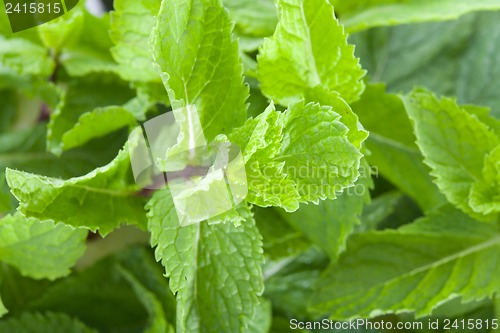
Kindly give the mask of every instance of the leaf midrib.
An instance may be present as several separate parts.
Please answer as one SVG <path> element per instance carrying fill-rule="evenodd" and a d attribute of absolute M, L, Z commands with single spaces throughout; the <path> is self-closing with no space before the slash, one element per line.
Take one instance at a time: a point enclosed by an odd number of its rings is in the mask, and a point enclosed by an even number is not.
<path fill-rule="evenodd" d="M 101 188 L 97 188 L 89 186 L 83 185 L 72 184 L 70 185 L 66 185 L 62 187 L 65 188 L 71 187 L 75 188 L 85 190 L 91 193 L 95 193 L 104 194 L 117 197 L 125 197 L 134 195 L 137 191 L 127 190 L 113 190 Z"/>
<path fill-rule="evenodd" d="M 476 244 L 463 250 L 444 257 L 431 263 L 415 268 L 408 272 L 404 273 L 371 286 L 366 290 L 356 292 L 359 294 L 367 295 L 374 290 L 398 283 L 400 281 L 423 272 L 427 272 L 448 263 L 495 246 L 500 246 L 500 235 L 498 234 L 494 237 L 488 239 L 482 243 Z M 343 300 L 351 298 L 353 294 L 349 294 L 337 299 L 337 302 Z"/>
<path fill-rule="evenodd" d="M 309 25 L 308 25 L 303 2 L 300 5 L 300 11 L 301 19 L 306 30 L 307 36 L 305 39 L 306 43 L 306 50 L 308 57 L 311 62 L 311 72 L 314 76 L 312 86 L 321 85 L 321 79 L 318 70 L 312 43 L 312 37 Z M 320 11 L 317 11 L 315 19 L 319 15 Z"/>

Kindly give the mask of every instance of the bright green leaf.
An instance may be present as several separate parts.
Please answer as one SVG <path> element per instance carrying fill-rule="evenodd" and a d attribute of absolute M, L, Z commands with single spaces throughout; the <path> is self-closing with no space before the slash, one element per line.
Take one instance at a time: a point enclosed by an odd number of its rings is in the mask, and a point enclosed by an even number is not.
<path fill-rule="evenodd" d="M 78 122 L 62 136 L 62 144 L 65 150 L 80 146 L 94 138 L 103 136 L 124 127 L 132 128 L 137 125 L 134 115 L 122 107 L 112 106 L 110 107 L 98 108 L 90 112 L 85 113 L 79 117 Z"/>
<path fill-rule="evenodd" d="M 61 16 L 54 20 L 41 25 L 37 27 L 38 34 L 43 43 L 46 48 L 53 48 L 54 52 L 59 53 L 61 49 L 79 38 L 84 25 L 84 14 L 81 8 L 71 10 L 68 14 Z"/>
<path fill-rule="evenodd" d="M 305 98 L 305 102 L 311 102 L 318 103 L 325 106 L 331 106 L 333 110 L 341 116 L 340 121 L 349 129 L 348 138 L 349 142 L 359 149 L 361 149 L 363 142 L 368 138 L 368 132 L 364 129 L 362 124 L 360 124 L 358 116 L 353 111 L 348 103 L 343 99 L 340 96 L 336 91 L 328 91 L 322 86 L 316 86 L 316 87 L 307 91 Z"/>
<path fill-rule="evenodd" d="M 156 258 L 166 267 L 166 274 L 170 279 L 170 288 L 177 298 L 177 332 L 243 332 L 253 318 L 259 302 L 258 297 L 264 290 L 260 265 L 263 261 L 262 245 L 261 238 L 248 208 L 243 208 L 241 215 L 247 219 L 238 227 L 229 222 L 214 224 L 203 222 L 182 227 L 180 226 L 170 193 L 165 190 L 156 192 L 148 205 L 149 229 L 152 235 L 152 245 L 156 247 Z"/>
<path fill-rule="evenodd" d="M 277 206 L 282 207 L 288 210 L 296 210 L 298 207 L 298 202 L 300 195 L 293 180 L 287 178 L 287 174 L 283 173 L 284 162 L 272 160 L 280 150 L 282 137 L 283 125 L 280 119 L 280 115 L 275 109 L 274 105 L 270 105 L 263 113 L 254 118 L 248 119 L 243 126 L 234 130 L 229 137 L 230 141 L 240 146 L 245 161 L 246 167 L 248 187 L 248 194 L 246 200 L 254 204 L 265 207 L 270 206 Z M 273 193 L 273 188 L 280 191 Z"/>
<path fill-rule="evenodd" d="M 116 154 L 116 152 L 119 148 L 120 142 L 116 143 L 116 137 L 108 137 L 96 141 L 83 147 L 65 152 L 59 158 L 56 156 L 46 151 L 45 139 L 47 131 L 43 124 L 27 130 L 10 132 L 0 135 L 0 205 L 1 207 L 0 212 L 9 212 L 11 208 L 11 196 L 8 192 L 8 187 L 5 178 L 5 168 L 20 169 L 28 172 L 41 173 L 47 176 L 56 177 L 68 178 L 82 175 L 91 171 L 97 167 L 109 162 Z"/>
<path fill-rule="evenodd" d="M 82 76 L 97 72 L 115 72 L 117 69 L 117 64 L 115 63 L 110 50 L 112 43 L 109 34 L 110 26 L 108 13 L 98 18 L 84 11 L 83 19 L 83 26 L 78 38 L 76 38 L 64 48 L 60 56 L 60 61 L 68 73 L 72 76 Z"/>
<path fill-rule="evenodd" d="M 84 79 L 78 80 L 72 80 L 69 84 L 61 102 L 55 111 L 51 116 L 47 138 L 48 149 L 55 154 L 60 155 L 63 151 L 69 149 L 65 146 L 64 139 L 64 135 L 73 128 L 83 114 L 90 112 L 99 107 L 114 106 L 122 105 L 134 97 L 134 93 L 125 82 L 120 80 L 116 77 L 110 75 L 106 77 L 100 75 L 98 76 L 89 76 Z M 74 144 L 74 140 L 70 140 L 69 144 Z M 116 120 L 118 124 L 122 120 Z M 114 124 L 110 128 L 116 128 Z M 89 136 L 97 137 L 94 134 Z"/>
<path fill-rule="evenodd" d="M 166 106 L 170 106 L 170 103 L 167 92 L 165 90 L 163 83 L 158 83 L 152 82 L 154 83 L 134 82 L 134 86 L 137 90 L 137 97 L 140 99 L 147 100 L 150 104 L 156 103 L 160 103 Z M 135 118 L 140 119 L 139 116 Z"/>
<path fill-rule="evenodd" d="M 270 301 L 262 298 L 260 303 L 256 310 L 256 314 L 253 320 L 249 324 L 248 328 L 246 332 L 251 333 L 268 333 L 270 329 L 271 325 L 272 317 L 272 306 Z"/>
<path fill-rule="evenodd" d="M 483 171 L 484 157 L 500 144 L 500 138 L 476 117 L 457 105 L 455 100 L 447 98 L 438 99 L 428 91 L 417 89 L 409 95 L 402 98 L 409 116 L 414 123 L 414 128 L 417 139 L 417 143 L 425 158 L 425 162 L 431 169 L 437 185 L 450 202 L 472 216 L 482 220 L 490 220 L 495 217 L 490 214 L 481 214 L 474 211 L 469 201 L 472 185 L 483 178 Z"/>
<path fill-rule="evenodd" d="M 25 39 L 17 38 L 8 39 L 1 35 L 0 36 L 0 70 L 10 69 L 19 75 L 36 75 L 44 77 L 49 77 L 54 69 L 55 65 L 53 60 L 49 56 L 48 51 L 41 46 Z"/>
<path fill-rule="evenodd" d="M 150 34 L 156 22 L 155 17 L 159 12 L 161 1 L 159 0 L 136 1 L 132 0 L 121 0 L 114 2 L 114 12 L 111 13 L 111 37 L 115 45 L 111 50 L 114 57 L 119 64 L 119 73 L 122 78 L 133 81 L 160 81 L 160 77 L 153 66 L 153 60 L 150 52 L 149 39 Z"/>
<path fill-rule="evenodd" d="M 138 188 L 131 179 L 130 162 L 127 145 L 110 164 L 95 170 L 86 175 L 66 180 L 41 176 L 11 169 L 7 169 L 6 173 L 7 181 L 13 194 L 20 202 L 19 210 L 25 215 L 42 219 L 49 219 L 77 227 L 84 227 L 94 231 L 98 229 L 103 236 L 123 223 L 134 224 L 144 227 L 145 223 L 145 218 L 143 206 L 145 201 L 137 195 Z"/>
<path fill-rule="evenodd" d="M 423 162 L 423 157 L 415 143 L 416 138 L 402 102 L 399 96 L 391 94 L 385 92 L 385 86 L 381 84 L 372 84 L 367 87 L 360 100 L 352 105 L 354 111 L 360 118 L 361 123 L 371 133 L 365 145 L 370 152 L 367 157 L 368 161 L 376 168 L 378 172 L 417 202 L 423 210 L 431 210 L 446 202 L 446 198 L 440 193 L 429 174 L 430 170 Z"/>
<path fill-rule="evenodd" d="M 267 110 L 255 118 L 251 118 L 241 127 L 234 130 L 228 138 L 241 147 L 246 165 L 249 188 L 248 201 L 262 207 L 277 206 L 289 211 L 297 210 L 301 202 L 310 202 L 318 204 L 319 200 L 336 198 L 336 193 L 353 184 L 359 176 L 358 168 L 362 155 L 357 148 L 350 143 L 347 136 L 349 130 L 340 120 L 340 116 L 331 108 L 312 103 L 297 103 L 282 113 L 276 112 L 272 104 Z"/>
<path fill-rule="evenodd" d="M 302 202 L 311 202 L 316 203 L 327 198 L 332 199 L 336 197 L 336 193 L 351 185 L 358 179 L 360 162 L 362 155 L 358 149 L 350 143 L 347 137 L 348 128 L 340 122 L 340 116 L 330 107 L 311 103 L 307 104 L 299 103 L 292 106 L 280 116 L 283 123 L 283 141 L 279 153 L 273 158 L 277 161 L 284 162 L 284 173 L 294 180 L 297 186 Z"/>
<path fill-rule="evenodd" d="M 357 100 L 364 89 L 364 85 L 361 79 L 365 73 L 360 67 L 358 59 L 354 57 L 354 47 L 347 43 L 347 36 L 335 17 L 333 7 L 325 0 L 282 0 L 278 2 L 279 14 L 279 24 L 272 38 L 266 40 L 260 50 L 258 58 L 258 72 L 262 90 L 265 95 L 283 105 L 287 106 L 305 97 L 308 91 L 320 85 L 326 91 L 337 91 L 348 103 Z"/>
<path fill-rule="evenodd" d="M 230 18 L 236 23 L 236 30 L 241 34 L 248 36 L 253 36 L 266 37 L 272 35 L 276 27 L 277 21 L 277 13 L 275 5 L 272 0 L 224 0 L 224 6 L 228 9 Z"/>
<path fill-rule="evenodd" d="M 479 120 L 490 128 L 494 132 L 500 137 L 500 120 L 492 116 L 490 108 L 474 105 L 463 105 L 462 107 L 468 112 L 476 116 Z"/>
<path fill-rule="evenodd" d="M 246 118 L 246 107 L 245 102 L 248 97 L 248 88 L 244 85 L 242 76 L 243 68 L 239 57 L 238 44 L 231 35 L 231 24 L 223 7 L 220 0 L 185 0 L 177 1 L 170 0 L 162 2 L 156 26 L 153 31 L 152 40 L 153 56 L 168 92 L 173 109 L 195 104 L 200 117 L 206 139 L 210 141 L 218 135 L 224 133 L 229 133 L 231 129 L 242 124 Z"/>
<path fill-rule="evenodd" d="M 9 264 L 15 267 L 24 275 L 39 279 L 42 278 L 54 279 L 70 274 L 70 269 L 84 252 L 87 231 L 81 229 L 77 229 L 50 221 L 42 221 L 32 218 L 27 219 L 18 213 L 13 216 L 7 216 L 0 220 L 0 260 Z"/>
<path fill-rule="evenodd" d="M 482 174 L 483 178 L 475 182 L 471 189 L 469 200 L 471 207 L 475 212 L 486 214 L 496 213 L 500 213 L 500 146 L 497 146 L 494 150 L 485 157 Z"/>

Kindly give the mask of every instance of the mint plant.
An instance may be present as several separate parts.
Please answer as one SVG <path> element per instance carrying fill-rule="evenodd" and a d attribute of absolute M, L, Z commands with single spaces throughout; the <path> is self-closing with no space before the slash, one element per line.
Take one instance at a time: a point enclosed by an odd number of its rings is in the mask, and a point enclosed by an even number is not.
<path fill-rule="evenodd" d="M 382 332 L 405 328 L 409 332 L 449 331 L 500 332 L 500 217 L 500 42 L 499 0 L 463 1 L 209 0 L 114 0 L 114 10 L 97 18 L 87 11 L 84 0 L 61 17 L 31 29 L 13 33 L 8 15 L 0 14 L 0 332 L 277 332 L 322 330 L 332 332 Z M 187 107 L 196 109 L 206 143 L 239 147 L 246 175 L 246 199 L 206 221 L 183 225 L 166 177 L 158 188 L 136 180 L 131 163 L 135 134 L 150 119 Z M 191 134 L 188 119 L 176 134 L 181 149 Z M 206 192 L 217 200 L 220 193 L 211 191 L 211 180 L 184 193 Z M 188 195 L 184 209 L 201 209 Z M 152 162 L 160 164 L 172 158 L 168 151 Z M 365 318 L 355 329 L 346 325 Z M 149 141 L 146 147 L 166 152 Z M 197 181 L 191 173 L 179 175 Z M 158 179 L 148 174 L 150 185 Z M 0 0 L 3 9 L 10 1 Z"/>

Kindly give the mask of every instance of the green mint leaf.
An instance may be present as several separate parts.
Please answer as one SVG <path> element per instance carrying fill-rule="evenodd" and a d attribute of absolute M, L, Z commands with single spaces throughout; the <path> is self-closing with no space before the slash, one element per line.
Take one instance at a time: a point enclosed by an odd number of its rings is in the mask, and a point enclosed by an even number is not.
<path fill-rule="evenodd" d="M 274 156 L 274 160 L 284 162 L 284 173 L 294 180 L 297 185 L 302 202 L 311 202 L 316 203 L 327 198 L 332 199 L 337 197 L 335 193 L 353 184 L 359 176 L 360 159 L 363 156 L 357 148 L 348 141 L 348 128 L 340 120 L 340 116 L 330 107 L 312 103 L 307 104 L 299 103 L 292 106 L 280 116 L 283 124 L 283 139 L 279 153 Z"/>
<path fill-rule="evenodd" d="M 133 114 L 124 108 L 115 106 L 109 106 L 111 107 L 98 108 L 93 111 L 82 114 L 75 125 L 62 136 L 62 144 L 65 150 L 78 147 L 97 137 L 101 137 L 124 127 L 131 129 L 137 125 L 136 119 Z"/>
<path fill-rule="evenodd" d="M 0 332 L 32 333 L 59 332 L 72 333 L 97 333 L 97 331 L 86 326 L 78 320 L 62 313 L 23 313 L 18 317 L 10 318 L 0 323 Z"/>
<path fill-rule="evenodd" d="M 245 102 L 248 97 L 248 88 L 244 85 L 242 76 L 243 70 L 238 51 L 238 44 L 231 35 L 231 24 L 223 7 L 220 0 L 190 0 L 174 1 L 163 1 L 158 16 L 157 24 L 153 31 L 152 40 L 153 56 L 168 92 L 173 110 L 188 105 L 195 105 L 199 114 L 206 139 L 210 141 L 220 134 L 229 133 L 231 129 L 242 124 L 246 118 L 246 107 Z"/>
<path fill-rule="evenodd" d="M 251 56 L 247 52 L 252 52 L 257 50 L 259 46 L 257 45 L 255 50 L 247 51 L 243 50 L 243 47 L 250 47 L 251 45 L 245 46 L 240 46 L 241 51 L 240 52 L 240 56 L 244 69 L 244 74 L 247 78 L 256 79 L 258 78 L 257 69 L 257 61 Z M 251 107 L 252 99 L 251 101 L 253 87 L 250 82 L 250 96 L 248 101 Z M 240 45 L 245 42 L 240 37 Z M 257 111 L 260 113 L 265 107 Z M 266 101 L 266 106 L 268 103 L 267 99 L 263 99 Z M 250 116 L 252 110 L 249 107 Z M 259 90 L 260 95 L 262 95 L 260 92 Z M 257 82 L 256 80 L 253 82 Z"/>
<path fill-rule="evenodd" d="M 472 209 L 476 212 L 484 214 L 500 213 L 500 146 L 497 146 L 494 150 L 485 157 L 482 173 L 483 178 L 475 182 L 472 187 L 469 198 L 469 202 Z"/>
<path fill-rule="evenodd" d="M 11 211 L 13 199 L 9 192 L 5 177 L 5 170 L 7 167 L 32 172 L 42 173 L 46 176 L 68 178 L 78 176 L 89 172 L 99 166 L 108 162 L 116 155 L 116 151 L 120 148 L 114 141 L 108 141 L 114 137 L 95 141 L 90 145 L 80 148 L 71 150 L 63 153 L 60 158 L 46 151 L 45 139 L 47 131 L 45 125 L 40 125 L 26 130 L 10 132 L 0 135 L 0 213 L 7 213 Z"/>
<path fill-rule="evenodd" d="M 42 219 L 49 219 L 77 227 L 84 227 L 94 231 L 99 230 L 101 234 L 105 235 L 123 223 L 135 224 L 141 227 L 145 226 L 144 205 L 144 200 L 136 195 L 138 189 L 131 178 L 128 144 L 111 163 L 95 170 L 86 175 L 66 180 L 46 177 L 10 169 L 6 170 L 6 178 L 12 193 L 20 203 L 19 210 L 25 215 Z"/>
<path fill-rule="evenodd" d="M 15 267 L 24 275 L 38 279 L 47 278 L 52 280 L 70 274 L 70 269 L 84 252 L 87 231 L 70 227 L 50 221 L 42 221 L 32 218 L 27 219 L 18 213 L 12 216 L 8 215 L 0 220 L 0 260 L 9 264 Z"/>
<path fill-rule="evenodd" d="M 316 86 L 316 87 L 307 91 L 305 101 L 318 103 L 322 105 L 331 106 L 333 110 L 341 116 L 340 121 L 349 128 L 348 136 L 349 142 L 359 149 L 361 149 L 363 142 L 368 138 L 368 132 L 364 130 L 363 126 L 360 124 L 358 116 L 353 111 L 348 103 L 343 99 L 340 96 L 336 91 L 328 91 L 322 86 Z"/>
<path fill-rule="evenodd" d="M 241 147 L 246 166 L 248 189 L 247 201 L 262 207 L 275 206 L 281 207 L 286 210 L 293 211 L 297 209 L 299 204 L 300 195 L 296 187 L 296 183 L 283 172 L 284 162 L 274 160 L 274 157 L 279 153 L 281 146 L 283 127 L 280 114 L 275 109 L 272 103 L 263 113 L 254 118 L 248 119 L 243 126 L 234 130 L 229 136 L 230 141 Z M 273 193 L 273 189 L 278 191 Z"/>
<path fill-rule="evenodd" d="M 386 313 L 397 313 L 401 311 L 414 311 L 418 318 L 427 315 L 442 302 L 460 296 L 463 303 L 489 297 L 500 290 L 500 286 L 494 276 L 500 268 L 496 261 L 491 259 L 497 257 L 500 250 L 500 241 L 496 228 L 488 224 L 480 224 L 466 215 L 447 206 L 436 213 L 398 230 L 391 230 L 354 235 L 348 243 L 347 251 L 342 255 L 337 263 L 330 266 L 318 283 L 318 288 L 313 299 L 313 308 L 317 313 L 330 315 L 332 319 L 342 320 L 357 317 L 372 317 Z"/>
<path fill-rule="evenodd" d="M 97 140 L 93 143 L 78 149 L 73 149 L 64 153 L 58 157 L 46 151 L 45 139 L 47 131 L 46 126 L 41 125 L 29 129 L 11 132 L 0 135 L 0 172 L 3 176 L 6 167 L 21 169 L 30 172 L 40 172 L 47 176 L 67 178 L 76 176 L 90 172 L 97 167 L 106 163 L 116 156 L 116 151 L 121 147 L 121 143 L 117 143 L 109 140 Z M 108 146 L 102 147 L 105 142 Z"/>
<path fill-rule="evenodd" d="M 204 222 L 181 227 L 170 194 L 166 189 L 155 193 L 147 206 L 149 219 L 148 228 L 152 235 L 151 242 L 155 249 L 156 258 L 166 267 L 166 274 L 170 279 L 170 288 L 177 298 L 177 331 L 188 332 L 243 332 L 253 318 L 259 302 L 258 296 L 263 292 L 263 283 L 260 265 L 263 261 L 261 237 L 256 227 L 248 207 L 239 213 L 246 219 L 238 228 L 232 223 L 209 224 Z"/>
<path fill-rule="evenodd" d="M 277 13 L 275 5 L 272 0 L 224 0 L 224 6 L 228 9 L 231 20 L 236 23 L 236 31 L 242 35 L 249 36 L 266 37 L 272 35 L 275 30 L 277 22 Z"/>
<path fill-rule="evenodd" d="M 54 61 L 48 56 L 47 51 L 44 47 L 28 40 L 19 38 L 14 38 L 8 39 L 0 34 L 0 71 L 9 70 L 18 75 L 35 75 L 45 77 L 49 77 L 55 66 Z"/>
<path fill-rule="evenodd" d="M 70 76 L 82 76 L 98 72 L 117 72 L 117 66 L 111 54 L 110 48 L 113 46 L 109 35 L 110 25 L 109 15 L 106 14 L 99 18 L 94 16 L 86 11 L 83 11 L 83 25 L 77 37 L 63 49 L 59 58 L 62 64 Z M 77 34 L 77 31 L 72 32 Z"/>
<path fill-rule="evenodd" d="M 273 104 L 265 112 L 254 118 L 248 119 L 244 126 L 234 130 L 229 137 L 230 141 L 239 145 L 242 149 L 245 161 L 249 186 L 247 200 L 261 207 L 276 206 L 281 207 L 288 211 L 298 210 L 300 202 L 312 202 L 317 204 L 320 200 L 336 198 L 336 193 L 355 182 L 359 175 L 358 168 L 362 155 L 357 148 L 350 143 L 347 136 L 349 130 L 340 120 L 340 115 L 330 108 L 313 103 L 306 104 L 302 102 L 293 105 L 283 113 L 276 112 Z"/>
<path fill-rule="evenodd" d="M 246 71 L 248 63 L 244 62 L 250 62 L 253 64 L 249 67 L 256 72 L 257 63 L 255 57 L 250 54 L 258 50 L 264 41 L 263 38 L 243 35 L 239 34 L 239 46 L 241 54 L 240 55 L 243 59 L 242 58 Z M 256 75 L 252 75 L 253 79 L 258 77 Z M 246 57 L 248 59 L 245 59 L 245 55 Z M 255 74 L 257 73 L 252 73 Z"/>
<path fill-rule="evenodd" d="M 161 1 L 159 0 L 136 1 L 130 0 L 114 1 L 114 12 L 111 13 L 111 37 L 115 45 L 111 50 L 114 57 L 119 64 L 119 75 L 124 79 L 132 81 L 160 81 L 160 77 L 153 66 L 153 60 L 150 51 L 150 47 L 148 42 L 150 34 L 156 22 L 155 17 L 159 12 Z"/>
<path fill-rule="evenodd" d="M 425 0 L 427 1 L 413 0 L 406 1 L 394 0 L 383 1 L 363 0 L 353 1 L 331 0 L 331 1 L 342 18 L 342 22 L 345 26 L 349 33 L 381 26 L 386 26 L 411 23 L 417 22 L 453 20 L 461 16 L 474 11 L 499 10 L 500 4 L 495 0 L 478 0 L 473 2 L 466 0 Z"/>
<path fill-rule="evenodd" d="M 106 76 L 100 75 L 89 76 L 84 79 L 78 80 L 72 80 L 69 84 L 60 104 L 50 118 L 49 129 L 47 136 L 47 144 L 49 151 L 57 155 L 68 149 L 65 145 L 64 138 L 65 134 L 73 128 L 81 119 L 82 115 L 92 111 L 96 108 L 101 107 L 123 105 L 134 97 L 134 93 L 126 82 L 120 80 L 116 77 L 111 75 Z M 87 137 L 92 138 L 100 136 L 89 132 Z M 75 140 L 69 139 L 70 146 L 75 146 Z M 116 129 L 115 125 L 106 124 L 112 129 Z M 84 117 L 93 117 L 90 115 L 85 115 Z M 103 113 L 102 111 L 97 113 Z"/>
<path fill-rule="evenodd" d="M 429 174 L 430 170 L 423 162 L 423 157 L 415 143 L 416 138 L 402 102 L 398 95 L 386 93 L 384 84 L 370 84 L 362 95 L 360 100 L 352 105 L 353 110 L 359 117 L 362 124 L 371 133 L 365 145 L 370 152 L 367 157 L 370 163 L 377 168 L 378 172 L 414 200 L 424 211 L 431 210 L 445 203 L 446 199 L 439 191 Z"/>
<path fill-rule="evenodd" d="M 76 41 L 81 35 L 84 25 L 84 11 L 81 5 L 79 8 L 75 8 L 65 15 L 63 15 L 54 20 L 41 25 L 36 28 L 41 41 L 46 48 L 51 49 L 56 53 L 60 53 L 64 47 Z"/>
<path fill-rule="evenodd" d="M 8 36 L 12 34 L 12 30 L 10 26 L 9 20 L 7 15 L 3 15 L 1 16 L 0 17 L 0 32 L 3 36 L 4 35 Z M 0 4 L 3 5 L 4 5 L 4 0 L 0 0 Z"/>
<path fill-rule="evenodd" d="M 170 102 L 163 83 L 149 82 L 136 82 L 133 84 L 137 91 L 137 98 L 147 101 L 153 106 L 154 104 L 158 103 L 162 104 L 166 106 L 170 106 Z M 136 118 L 141 120 L 139 117 Z"/>
<path fill-rule="evenodd" d="M 308 90 L 321 86 L 327 91 L 337 91 L 348 103 L 358 99 L 364 88 L 364 84 L 361 80 L 365 73 L 354 56 L 354 47 L 347 43 L 347 36 L 335 16 L 333 8 L 326 0 L 282 0 L 278 2 L 279 14 L 279 22 L 275 33 L 270 39 L 266 39 L 258 54 L 258 75 L 263 93 L 280 104 L 287 106 L 305 97 Z"/>
<path fill-rule="evenodd" d="M 500 144 L 500 138 L 476 117 L 457 105 L 455 100 L 448 98 L 437 99 L 433 94 L 426 90 L 418 89 L 402 98 L 409 116 L 413 122 L 418 145 L 425 158 L 425 162 L 431 169 L 437 185 L 451 203 L 472 216 L 481 220 L 490 220 L 496 217 L 491 214 L 483 214 L 475 211 L 469 202 L 469 197 L 473 184 L 483 178 L 483 167 L 485 156 Z"/>
<path fill-rule="evenodd" d="M 282 213 L 282 217 L 322 249 L 333 261 L 345 248 L 346 240 L 360 223 L 360 218 L 364 205 L 370 201 L 369 191 L 373 187 L 373 183 L 371 179 L 370 167 L 364 158 L 361 163 L 361 176 L 353 187 L 345 189 L 343 193 L 339 194 L 336 200 L 326 200 L 316 205 L 305 205 L 295 212 L 291 214 Z"/>
<path fill-rule="evenodd" d="M 283 113 L 276 112 L 273 104 L 264 113 L 248 120 L 243 127 L 234 130 L 229 137 L 230 141 L 239 145 L 242 149 L 246 165 L 249 188 L 247 201 L 263 207 L 274 206 L 282 207 L 287 211 L 296 211 L 301 202 L 312 202 L 317 204 L 320 200 L 336 198 L 336 193 L 353 184 L 359 176 L 358 168 L 362 155 L 357 148 L 350 143 L 347 137 L 348 129 L 340 120 L 340 116 L 330 107 L 324 107 L 316 103 L 305 104 L 301 102 L 293 105 Z"/>
<path fill-rule="evenodd" d="M 474 105 L 463 105 L 462 107 L 468 112 L 476 116 L 480 121 L 486 125 L 493 131 L 500 136 L 500 120 L 492 116 L 490 108 Z"/>
<path fill-rule="evenodd" d="M 264 112 L 258 115 L 254 118 L 249 118 L 244 125 L 233 130 L 229 136 L 230 141 L 239 145 L 242 151 L 246 164 L 254 155 L 258 158 L 272 157 L 279 152 L 281 144 L 281 138 L 283 129 L 283 125 L 280 119 L 280 113 L 277 111 L 273 103 L 266 108 Z"/>
<path fill-rule="evenodd" d="M 272 306 L 270 300 L 262 299 L 256 310 L 256 313 L 254 318 L 249 324 L 248 328 L 245 332 L 252 333 L 266 333 L 270 331 L 272 319 Z"/>

